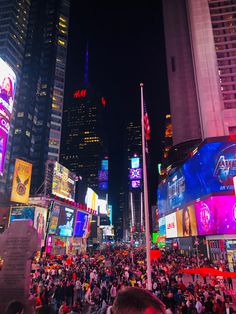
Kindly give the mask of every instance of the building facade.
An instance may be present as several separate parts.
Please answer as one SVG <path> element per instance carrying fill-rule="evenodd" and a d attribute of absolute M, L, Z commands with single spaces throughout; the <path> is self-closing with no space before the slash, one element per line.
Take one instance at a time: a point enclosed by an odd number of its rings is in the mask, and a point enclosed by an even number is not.
<path fill-rule="evenodd" d="M 168 0 L 163 2 L 164 25 L 166 44 L 166 50 L 171 112 L 173 128 L 173 141 L 174 145 L 178 144 L 182 142 L 213 137 L 230 135 L 235 133 L 236 119 L 236 107 L 235 62 L 236 54 L 235 37 L 236 27 L 235 2 L 227 0 L 218 1 L 204 0 L 194 1 L 196 0 Z M 186 122 L 183 124 L 183 115 Z"/>
<path fill-rule="evenodd" d="M 105 107 L 101 97 L 98 96 L 90 86 L 76 91 L 75 91 L 69 100 L 65 105 L 63 115 L 63 128 L 61 148 L 60 162 L 83 179 L 85 183 L 97 193 L 99 193 L 99 183 L 98 174 L 101 168 L 101 163 L 105 156 L 107 156 L 107 140 L 106 140 L 104 127 L 105 123 Z"/>

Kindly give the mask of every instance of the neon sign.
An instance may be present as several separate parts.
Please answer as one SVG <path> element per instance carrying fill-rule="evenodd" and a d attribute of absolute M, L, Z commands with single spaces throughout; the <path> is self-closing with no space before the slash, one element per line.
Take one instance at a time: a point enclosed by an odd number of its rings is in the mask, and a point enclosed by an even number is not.
<path fill-rule="evenodd" d="M 79 89 L 75 91 L 73 95 L 73 98 L 79 98 L 84 97 L 82 98 L 86 97 L 87 90 L 85 89 L 80 89 L 82 90 Z"/>

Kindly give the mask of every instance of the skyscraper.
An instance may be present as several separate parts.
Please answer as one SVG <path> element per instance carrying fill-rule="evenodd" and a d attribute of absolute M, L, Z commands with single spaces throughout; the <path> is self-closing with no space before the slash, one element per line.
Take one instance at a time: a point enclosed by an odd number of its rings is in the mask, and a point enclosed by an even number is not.
<path fill-rule="evenodd" d="M 11 117 L 10 131 L 9 131 L 5 157 L 3 173 L 0 176 L 0 199 L 2 200 L 5 196 L 8 173 L 10 151 L 12 143 L 12 136 L 14 124 L 14 118 L 15 108 L 17 101 L 18 87 L 19 87 L 18 83 L 20 79 L 21 72 L 26 40 L 28 23 L 29 19 L 30 6 L 31 2 L 30 0 L 10 0 L 8 1 L 0 0 L 0 56 L 12 69 L 16 75 L 17 88 L 15 100 Z M 1 73 L 4 69 L 0 69 Z"/>
<path fill-rule="evenodd" d="M 32 185 L 32 192 L 40 191 L 40 187 L 44 181 L 44 176 L 45 164 L 47 160 L 58 161 L 59 157 L 61 133 L 65 75 L 66 63 L 69 14 L 69 0 L 31 0 L 30 12 L 29 16 L 23 63 L 16 108 L 16 116 L 14 128 L 13 141 L 11 156 L 11 164 L 9 177 L 11 177 L 15 158 L 20 157 L 33 163 Z"/>
<path fill-rule="evenodd" d="M 171 113 L 173 128 L 173 139 L 174 145 L 191 140 L 235 134 L 236 130 L 236 63 L 235 58 L 236 46 L 235 42 L 236 24 L 235 1 L 223 0 L 219 1 L 215 0 L 163 0 L 164 23 L 166 44 L 166 51 L 168 75 Z"/>
<path fill-rule="evenodd" d="M 60 159 L 61 163 L 82 178 L 90 188 L 94 189 L 99 194 L 99 188 L 98 173 L 101 167 L 101 162 L 107 154 L 107 142 L 104 129 L 105 125 L 105 102 L 104 98 L 98 95 L 92 88 L 87 86 L 88 87 L 76 90 L 65 105 L 63 115 L 63 128 L 61 146 L 61 152 Z"/>

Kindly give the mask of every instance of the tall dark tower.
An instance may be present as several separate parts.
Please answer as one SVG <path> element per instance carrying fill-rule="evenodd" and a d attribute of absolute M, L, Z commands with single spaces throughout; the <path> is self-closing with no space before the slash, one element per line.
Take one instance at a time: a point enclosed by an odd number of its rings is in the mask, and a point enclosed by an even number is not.
<path fill-rule="evenodd" d="M 63 126 L 60 162 L 83 179 L 87 184 L 90 187 L 98 193 L 99 189 L 98 173 L 100 169 L 102 160 L 107 154 L 107 146 L 105 136 L 103 119 L 105 110 L 103 98 L 96 94 L 94 90 L 90 87 L 76 90 L 65 105 L 63 115 Z"/>
<path fill-rule="evenodd" d="M 59 155 L 61 134 L 65 76 L 66 64 L 69 15 L 70 4 L 69 0 L 32 0 L 31 3 L 21 78 L 19 85 L 19 93 L 17 101 L 12 150 L 11 155 L 11 165 L 9 173 L 10 179 L 12 174 L 15 158 L 19 157 L 31 162 L 33 165 L 33 171 L 31 185 L 33 193 L 39 191 L 44 179 L 45 164 L 47 160 L 54 161 L 59 161 Z"/>

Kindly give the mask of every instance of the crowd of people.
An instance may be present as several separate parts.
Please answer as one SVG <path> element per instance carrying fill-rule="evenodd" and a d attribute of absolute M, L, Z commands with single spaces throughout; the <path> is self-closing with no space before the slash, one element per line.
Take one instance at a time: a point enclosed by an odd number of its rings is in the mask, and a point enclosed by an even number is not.
<path fill-rule="evenodd" d="M 71 256 L 45 256 L 33 264 L 32 271 L 32 279 L 29 300 L 32 313 L 40 314 L 45 313 L 55 314 L 98 313 L 108 313 L 109 306 L 113 304 L 119 293 L 128 287 L 144 290 L 147 286 L 147 281 L 145 261 L 145 250 L 138 248 L 131 251 L 127 248 L 121 247 L 107 250 L 93 254 L 83 254 Z M 186 276 L 179 273 L 180 269 L 197 267 L 196 256 L 185 256 L 179 252 L 168 252 L 162 251 L 161 258 L 152 261 L 152 294 L 165 303 L 166 313 L 220 313 L 236 313 L 233 308 L 234 298 L 233 283 L 230 279 L 226 281 L 216 277 L 202 279 L 197 276 Z M 207 258 L 200 256 L 198 262 L 202 266 L 213 267 Z"/>

